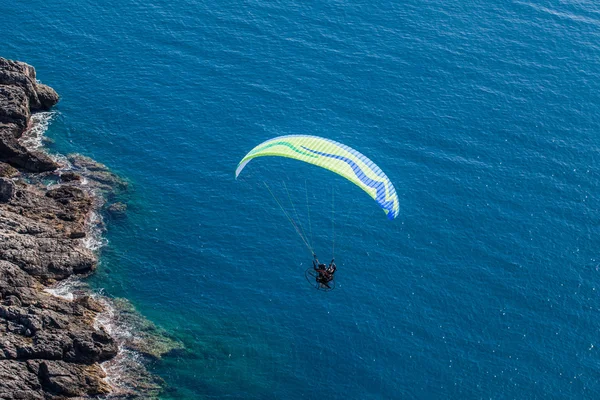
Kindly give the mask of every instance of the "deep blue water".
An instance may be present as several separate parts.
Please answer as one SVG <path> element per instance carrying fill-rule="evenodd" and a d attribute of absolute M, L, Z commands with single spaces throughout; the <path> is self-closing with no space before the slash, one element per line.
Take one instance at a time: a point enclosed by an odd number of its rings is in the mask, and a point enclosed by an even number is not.
<path fill-rule="evenodd" d="M 40 78 L 63 96 L 47 135 L 56 140 L 53 151 L 84 153 L 104 163 L 131 182 L 128 219 L 111 222 L 99 270 L 92 282 L 112 295 L 128 297 L 142 313 L 184 342 L 190 353 L 164 360 L 152 368 L 169 384 L 165 399 L 237 399 L 558 398 L 597 399 L 600 395 L 600 260 L 599 256 L 600 122 L 600 4 L 589 0 L 539 1 L 409 0 L 402 2 L 181 0 L 78 2 L 33 0 L 23 4 L 0 0 L 0 55 L 34 64 Z M 251 163 L 238 181 L 233 180 L 236 163 L 253 146 L 271 137 L 286 134 L 315 134 L 353 146 L 377 162 L 395 184 L 401 202 L 400 218 L 389 222 L 373 201 L 355 186 L 328 172 L 290 160 L 264 159 Z M 333 218 L 339 287 L 329 294 L 313 290 L 303 278 L 310 255 L 262 184 L 265 179 L 285 201 L 284 181 L 307 229 L 307 186 L 313 240 L 322 260 L 331 256 Z"/>

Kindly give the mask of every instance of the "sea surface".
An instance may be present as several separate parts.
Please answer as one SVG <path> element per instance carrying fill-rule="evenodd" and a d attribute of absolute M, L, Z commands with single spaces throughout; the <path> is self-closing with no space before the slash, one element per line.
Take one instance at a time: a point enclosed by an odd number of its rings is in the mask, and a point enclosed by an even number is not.
<path fill-rule="evenodd" d="M 339 1 L 208 1 L 200 0 L 0 1 L 0 55 L 34 64 L 41 80 L 55 88 L 62 97 L 45 135 L 54 140 L 51 152 L 87 154 L 130 181 L 127 219 L 110 220 L 99 270 L 90 282 L 111 296 L 126 297 L 152 321 L 183 342 L 188 349 L 151 366 L 168 385 L 163 399 L 599 399 L 600 391 L 600 3 L 588 0 L 487 1 L 473 0 Z M 361 189 L 328 171 L 288 159 L 264 158 L 251 162 L 236 182 L 233 171 L 246 152 L 264 140 L 289 133 L 317 135 L 345 143 L 372 158 L 394 183 L 400 200 L 400 216 L 392 222 Z M 323 262 L 335 256 L 338 266 L 335 291 L 316 291 L 304 278 L 312 256 L 267 190 L 264 181 L 298 221 Z"/>

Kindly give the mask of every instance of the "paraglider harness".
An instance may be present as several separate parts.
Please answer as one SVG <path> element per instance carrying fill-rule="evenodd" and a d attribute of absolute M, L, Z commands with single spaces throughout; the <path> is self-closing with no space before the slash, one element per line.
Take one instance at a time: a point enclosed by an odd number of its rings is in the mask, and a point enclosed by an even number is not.
<path fill-rule="evenodd" d="M 320 262 L 315 254 L 313 254 L 313 264 L 312 268 L 308 268 L 305 272 L 305 276 L 308 282 L 312 285 L 317 289 L 326 291 L 333 290 L 335 287 L 334 275 L 337 268 L 335 264 L 335 260 L 333 258 L 328 267 Z"/>

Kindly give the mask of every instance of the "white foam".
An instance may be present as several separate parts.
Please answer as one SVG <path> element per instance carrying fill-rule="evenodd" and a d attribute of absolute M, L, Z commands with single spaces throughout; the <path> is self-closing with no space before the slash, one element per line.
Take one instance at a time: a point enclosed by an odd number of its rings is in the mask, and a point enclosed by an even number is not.
<path fill-rule="evenodd" d="M 145 371 L 144 360 L 139 353 L 125 348 L 124 343 L 135 337 L 133 327 L 129 327 L 119 320 L 118 313 L 112 302 L 102 295 L 102 290 L 90 293 L 89 287 L 74 275 L 43 290 L 51 295 L 71 301 L 75 299 L 77 291 L 83 290 L 103 305 L 104 311 L 98 314 L 94 321 L 94 328 L 98 329 L 102 328 L 119 344 L 117 356 L 101 364 L 101 367 L 106 374 L 105 382 L 111 387 L 112 391 L 107 398 L 128 396 L 135 393 L 135 388 L 132 384 L 132 377 L 136 376 L 136 371 Z M 30 150 L 44 151 L 56 162 L 60 165 L 59 172 L 73 170 L 73 166 L 63 154 L 49 154 L 44 148 L 44 135 L 57 112 L 41 112 L 32 115 L 30 128 L 22 136 L 20 143 Z M 101 209 L 105 200 L 102 195 L 90 187 L 88 179 L 84 177 L 79 183 L 79 186 L 90 194 L 94 202 L 93 207 L 86 220 L 86 236 L 80 240 L 84 246 L 92 251 L 96 251 L 108 244 L 108 240 L 102 236 L 104 229 L 104 223 L 102 215 L 97 211 Z M 48 187 L 56 186 L 52 182 Z"/>
<path fill-rule="evenodd" d="M 62 298 L 72 302 L 75 296 L 74 293 L 87 287 L 80 279 L 74 276 L 71 276 L 66 279 L 59 282 L 50 287 L 45 288 L 44 291 L 54 296 Z"/>
<path fill-rule="evenodd" d="M 94 327 L 98 329 L 102 328 L 113 337 L 116 342 L 119 343 L 117 355 L 113 358 L 100 364 L 102 369 L 106 374 L 105 382 L 111 387 L 112 391 L 108 396 L 108 398 L 121 396 L 132 393 L 131 386 L 131 378 L 135 375 L 135 371 L 141 371 L 145 370 L 144 361 L 140 354 L 134 351 L 125 348 L 124 343 L 134 337 L 132 328 L 122 323 L 116 317 L 118 312 L 110 301 L 103 297 L 94 294 L 94 298 L 102 304 L 104 308 L 103 312 L 97 315 L 94 321 Z"/>
<path fill-rule="evenodd" d="M 105 362 L 100 365 L 106 376 L 104 380 L 111 388 L 111 393 L 108 394 L 107 398 L 121 398 L 135 393 L 135 387 L 132 387 L 132 383 L 131 378 L 135 371 L 140 371 L 144 369 L 144 363 L 139 354 L 123 347 L 119 346 L 117 355 L 110 360 Z"/>
<path fill-rule="evenodd" d="M 44 135 L 48 128 L 50 123 L 57 113 L 54 111 L 50 111 L 46 112 L 40 112 L 31 115 L 31 127 L 23 135 L 20 140 L 21 144 L 31 150 L 38 150 L 43 147 L 43 141 Z"/>
<path fill-rule="evenodd" d="M 104 229 L 104 224 L 103 217 L 96 211 L 91 211 L 86 220 L 86 227 L 87 232 L 85 237 L 81 239 L 84 246 L 92 251 L 96 251 L 108 244 L 108 240 L 102 236 Z M 99 207 L 95 207 L 95 209 L 99 209 Z"/>
<path fill-rule="evenodd" d="M 51 157 L 59 166 L 58 171 L 68 170 L 72 169 L 72 165 L 64 155 L 48 153 L 44 148 L 44 143 L 45 133 L 53 119 L 59 114 L 55 111 L 48 111 L 46 112 L 40 112 L 32 114 L 30 122 L 31 122 L 30 128 L 24 132 L 19 142 L 29 150 L 34 151 L 43 151 Z"/>
<path fill-rule="evenodd" d="M 66 156 L 57 153 L 53 154 L 46 152 L 59 166 L 58 171 L 66 171 L 71 170 L 73 169 L 72 165 Z"/>
<path fill-rule="evenodd" d="M 61 289 L 45 288 L 44 291 L 56 297 L 58 297 L 71 301 L 75 298 L 74 297 L 73 293 L 68 293 L 70 292 L 64 293 Z"/>

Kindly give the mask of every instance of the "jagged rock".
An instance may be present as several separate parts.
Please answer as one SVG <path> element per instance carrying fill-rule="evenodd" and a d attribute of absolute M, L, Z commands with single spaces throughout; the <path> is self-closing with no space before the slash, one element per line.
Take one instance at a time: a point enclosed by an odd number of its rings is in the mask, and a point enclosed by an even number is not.
<path fill-rule="evenodd" d="M 45 195 L 48 197 L 52 198 L 63 204 L 67 204 L 73 201 L 79 201 L 86 200 L 87 196 L 84 191 L 79 188 L 72 186 L 61 186 L 47 191 Z"/>
<path fill-rule="evenodd" d="M 84 274 L 93 271 L 96 267 L 96 259 L 91 251 L 80 246 L 69 239 L 45 238 L 36 238 L 29 235 L 5 235 L 0 231 L 5 240 L 0 242 L 0 259 L 12 262 L 31 275 L 45 280 L 52 279 L 63 279 L 75 274 Z"/>
<path fill-rule="evenodd" d="M 39 102 L 35 86 L 35 81 L 33 81 L 26 75 L 22 73 L 13 71 L 5 70 L 0 69 L 0 85 L 10 85 L 14 87 L 18 87 L 22 89 L 23 93 L 28 97 L 29 101 L 29 105 L 34 109 L 39 107 Z"/>
<path fill-rule="evenodd" d="M 107 210 L 111 216 L 117 218 L 121 218 L 125 216 L 126 214 L 127 209 L 127 205 L 123 203 L 119 202 L 116 202 L 108 206 Z"/>
<path fill-rule="evenodd" d="M 39 110 L 49 110 L 53 106 L 58 103 L 59 97 L 55 90 L 50 87 L 46 85 L 40 84 L 36 84 L 36 89 L 39 100 Z"/>
<path fill-rule="evenodd" d="M 65 172 L 63 172 L 60 176 L 60 178 L 62 182 L 66 182 L 81 181 L 82 177 L 79 174 L 69 171 Z"/>
<path fill-rule="evenodd" d="M 5 203 L 9 201 L 12 197 L 14 194 L 15 190 L 15 186 L 13 182 L 9 179 L 0 177 L 0 203 Z"/>
<path fill-rule="evenodd" d="M 96 324 L 98 314 L 106 312 L 105 303 L 83 292 L 75 294 L 74 300 L 54 295 L 45 285 L 65 279 L 74 274 L 85 274 L 96 269 L 96 256 L 77 239 L 85 236 L 86 222 L 102 202 L 92 199 L 87 192 L 78 187 L 82 175 L 92 183 L 84 186 L 110 190 L 126 187 L 126 183 L 102 165 L 86 157 L 75 157 L 74 166 L 78 173 L 65 172 L 59 177 L 62 184 L 47 188 L 47 178 L 56 178 L 56 173 L 22 174 L 23 180 L 15 168 L 35 173 L 55 170 L 58 166 L 49 156 L 41 152 L 27 150 L 19 141 L 30 120 L 31 111 L 49 108 L 58 101 L 58 95 L 51 88 L 37 83 L 34 68 L 27 64 L 0 58 L 0 400 L 62 400 L 70 398 L 94 398 L 109 393 L 112 389 L 104 380 L 105 374 L 99 363 L 115 359 L 118 349 L 116 339 Z M 156 398 L 161 388 L 142 364 L 131 362 L 131 375 L 123 377 L 123 388 L 116 394 L 122 398 L 141 399 Z M 148 323 L 130 342 L 130 347 L 143 349 L 146 354 L 158 357 L 172 347 L 168 338 L 143 341 L 159 329 Z"/>
<path fill-rule="evenodd" d="M 18 296 L 23 302 L 34 297 L 26 290 L 39 287 L 35 280 L 28 274 L 17 266 L 7 261 L 0 260 L 0 271 L 3 271 L 0 275 L 0 298 L 6 298 L 10 296 Z"/>
<path fill-rule="evenodd" d="M 38 377 L 42 387 L 48 393 L 57 396 L 69 397 L 86 396 L 93 396 L 105 394 L 110 391 L 109 385 L 103 381 L 105 374 L 100 367 L 96 365 L 90 366 L 85 366 L 69 364 L 61 361 L 44 361 L 39 364 Z"/>
<path fill-rule="evenodd" d="M 22 88 L 15 86 L 0 85 L 0 123 L 14 124 L 18 126 L 21 132 L 27 127 L 30 116 L 29 99 Z"/>
<path fill-rule="evenodd" d="M 72 163 L 74 168 L 82 169 L 90 171 L 108 171 L 108 167 L 105 165 L 96 161 L 89 157 L 79 154 L 70 154 L 66 156 L 71 163 Z"/>
<path fill-rule="evenodd" d="M 110 171 L 104 164 L 99 163 L 88 157 L 78 154 L 68 154 L 68 159 L 71 163 L 73 167 L 78 173 L 95 182 L 100 188 L 105 190 L 118 189 L 122 190 L 127 188 L 127 182 L 122 179 L 118 176 Z"/>
<path fill-rule="evenodd" d="M 31 172 L 40 172 L 57 170 L 58 166 L 48 155 L 38 151 L 30 151 L 19 143 L 16 136 L 20 134 L 19 127 L 15 124 L 0 123 L 0 160 L 13 166 Z"/>
<path fill-rule="evenodd" d="M 0 162 L 0 177 L 4 177 L 9 178 L 17 176 L 19 173 L 17 169 L 6 163 L 2 162 Z"/>
<path fill-rule="evenodd" d="M 5 301 L 4 299 L 4 304 L 10 306 L 21 306 L 22 304 L 21 300 L 16 296 L 11 296 L 13 295 L 6 297 Z"/>
<path fill-rule="evenodd" d="M 15 186 L 14 194 L 0 213 L 0 235 L 4 240 L 0 241 L 0 260 L 7 260 L 17 265 L 33 276 L 44 279 L 63 279 L 73 274 L 88 273 L 96 268 L 96 259 L 91 251 L 81 246 L 79 242 L 73 241 L 72 238 L 84 236 L 85 219 L 91 210 L 91 202 L 88 196 L 79 188 L 67 186 L 57 188 L 47 191 L 45 195 L 40 191 L 29 187 Z"/>
<path fill-rule="evenodd" d="M 99 313 L 105 311 L 105 307 L 102 304 L 102 303 L 97 300 L 92 296 L 85 294 L 75 299 L 77 303 L 90 310 Z"/>
<path fill-rule="evenodd" d="M 17 87 L 21 89 L 27 97 L 32 111 L 47 110 L 56 104 L 59 100 L 58 94 L 50 87 L 36 82 L 36 76 L 35 69 L 31 66 L 22 62 L 8 60 L 0 57 L 0 85 L 9 85 L 13 87 Z"/>
<path fill-rule="evenodd" d="M 0 70 L 4 70 L 8 71 L 17 72 L 28 76 L 35 80 L 36 78 L 36 73 L 34 68 L 30 65 L 20 61 L 9 60 L 4 58 L 0 57 Z"/>
<path fill-rule="evenodd" d="M 24 234 L 42 237 L 62 237 L 63 233 L 56 230 L 51 224 L 47 223 L 49 221 L 35 221 L 21 214 L 9 211 L 0 212 L 0 233 L 5 234 L 11 233 Z M 23 211 L 23 209 L 19 209 L 18 211 Z"/>
<path fill-rule="evenodd" d="M 43 153 L 35 151 L 29 151 L 17 141 L 28 127 L 32 111 L 41 110 L 46 110 L 58 102 L 58 96 L 54 90 L 45 85 L 38 84 L 35 79 L 35 70 L 29 65 L 0 58 L 0 160 L 16 167 L 32 172 L 54 171 L 58 166 L 50 157 Z"/>
<path fill-rule="evenodd" d="M 16 139 L 20 137 L 21 131 L 19 127 L 19 126 L 14 123 L 7 123 L 0 121 L 0 137 L 3 141 L 5 140 L 9 140 L 12 138 Z"/>
<path fill-rule="evenodd" d="M 85 231 L 85 221 L 92 209 L 92 202 L 89 196 L 79 188 L 67 185 L 63 187 L 55 188 L 49 191 L 40 190 L 17 181 L 15 193 L 6 208 L 6 212 L 11 212 L 28 219 L 10 216 L 12 221 L 17 221 L 21 223 L 19 233 L 28 233 L 32 231 L 26 225 L 31 226 L 35 230 L 42 229 L 51 235 L 50 231 L 60 232 L 65 234 L 56 237 L 70 237 L 70 232 L 80 232 Z M 0 222 L 4 219 L 0 215 Z M 31 224 L 35 221 L 40 224 Z M 0 225 L 0 231 L 4 226 Z"/>
<path fill-rule="evenodd" d="M 0 270 L 6 272 L 0 276 L 0 298 L 5 299 L 0 306 L 0 321 L 6 321 L 4 325 L 0 325 L 0 336 L 5 337 L 0 343 L 0 359 L 27 360 L 31 359 L 60 360 L 71 362 L 89 364 L 109 359 L 117 355 L 117 346 L 113 339 L 102 328 L 96 329 L 90 321 L 94 312 L 92 308 L 100 309 L 92 302 L 85 303 L 65 300 L 39 291 L 39 284 L 16 265 L 0 260 Z M 8 331 L 12 335 L 5 335 Z"/>
<path fill-rule="evenodd" d="M 21 400 L 25 399 L 32 400 L 44 400 L 44 394 L 37 375 L 37 371 L 31 371 L 27 363 L 10 360 L 0 360 L 0 399 L 7 400 Z"/>

